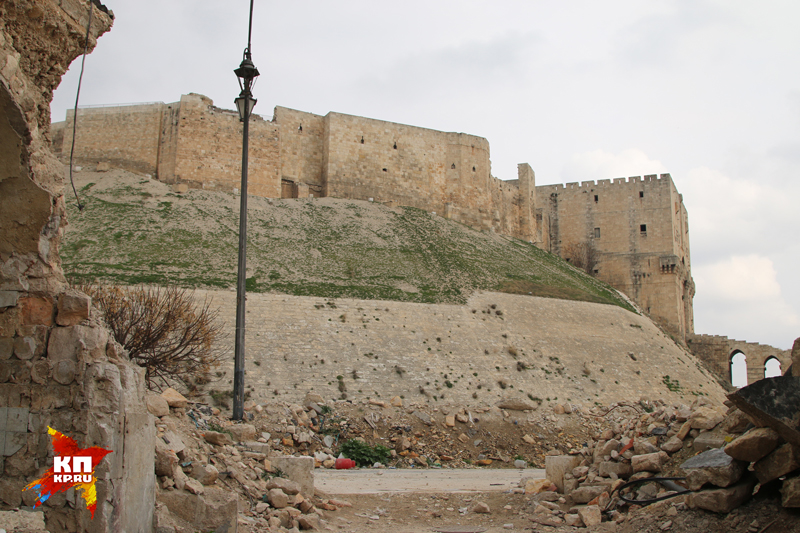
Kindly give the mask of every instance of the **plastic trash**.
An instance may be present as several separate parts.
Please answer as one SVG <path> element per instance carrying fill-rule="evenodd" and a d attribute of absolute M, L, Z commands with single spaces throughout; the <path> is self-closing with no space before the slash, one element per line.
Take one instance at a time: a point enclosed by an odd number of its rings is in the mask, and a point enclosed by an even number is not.
<path fill-rule="evenodd" d="M 354 460 L 346 458 L 338 458 L 335 462 L 335 469 L 348 469 L 353 468 L 357 465 Z"/>

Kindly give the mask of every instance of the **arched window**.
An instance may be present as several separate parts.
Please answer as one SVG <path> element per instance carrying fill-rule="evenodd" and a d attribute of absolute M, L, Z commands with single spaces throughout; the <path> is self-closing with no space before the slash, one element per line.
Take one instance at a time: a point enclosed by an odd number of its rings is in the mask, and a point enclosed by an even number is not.
<path fill-rule="evenodd" d="M 775 357 L 771 357 L 766 360 L 764 371 L 764 378 L 777 377 L 782 376 L 781 365 L 780 361 Z"/>
<path fill-rule="evenodd" d="M 730 368 L 731 382 L 733 386 L 739 388 L 747 386 L 748 382 L 747 373 L 747 366 L 745 354 L 737 350 L 731 355 L 730 362 Z"/>

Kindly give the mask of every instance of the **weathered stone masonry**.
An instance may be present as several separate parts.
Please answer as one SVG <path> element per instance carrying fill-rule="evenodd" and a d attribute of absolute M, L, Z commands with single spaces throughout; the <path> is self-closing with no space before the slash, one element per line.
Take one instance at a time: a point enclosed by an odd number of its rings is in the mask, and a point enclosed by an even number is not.
<path fill-rule="evenodd" d="M 598 251 L 597 276 L 629 295 L 679 342 L 693 332 L 692 299 L 695 292 L 690 270 L 687 213 L 669 175 L 536 187 L 534 172 L 527 163 L 519 164 L 517 180 L 503 181 L 491 176 L 489 141 L 473 135 L 443 132 L 332 112 L 322 116 L 276 106 L 271 122 L 256 116 L 251 127 L 249 190 L 253 195 L 282 198 L 331 196 L 421 208 L 479 229 L 527 240 L 564 257 L 564 249 L 580 242 Z M 77 159 L 89 166 L 101 162 L 157 176 L 162 181 L 215 190 L 236 190 L 240 180 L 241 127 L 237 113 L 216 108 L 207 97 L 194 94 L 182 96 L 179 103 L 79 109 L 79 134 L 76 143 Z M 53 125 L 62 132 L 54 143 L 56 150 L 70 146 L 74 116 L 70 111 L 65 124 Z"/>
<path fill-rule="evenodd" d="M 89 4 L 79 0 L 0 1 L 0 474 L 0 510 L 33 504 L 34 492 L 21 490 L 53 464 L 48 425 L 72 437 L 82 446 L 99 446 L 113 450 L 96 470 L 98 507 L 93 521 L 74 490 L 51 497 L 43 507 L 48 532 L 107 531 L 151 531 L 154 500 L 153 456 L 155 427 L 143 404 L 144 390 L 141 369 L 130 363 L 102 324 L 92 318 L 89 298 L 66 288 L 58 255 L 58 244 L 66 224 L 63 194 L 63 166 L 50 151 L 50 123 L 49 108 L 52 92 L 73 59 L 83 52 Z M 112 17 L 95 6 L 89 45 L 93 49 L 97 38 L 111 27 Z"/>

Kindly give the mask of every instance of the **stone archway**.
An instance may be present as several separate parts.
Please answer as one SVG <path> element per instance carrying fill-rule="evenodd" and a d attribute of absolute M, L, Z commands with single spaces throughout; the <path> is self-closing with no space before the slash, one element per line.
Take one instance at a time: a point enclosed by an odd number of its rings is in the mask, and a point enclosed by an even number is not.
<path fill-rule="evenodd" d="M 782 368 L 782 364 L 780 360 L 774 356 L 770 356 L 766 361 L 764 367 L 764 376 L 765 378 L 781 376 L 783 375 Z"/>
<path fill-rule="evenodd" d="M 749 382 L 748 375 L 748 371 L 747 356 L 740 350 L 734 350 L 729 357 L 729 378 L 730 382 L 733 386 L 738 388 L 747 386 Z"/>

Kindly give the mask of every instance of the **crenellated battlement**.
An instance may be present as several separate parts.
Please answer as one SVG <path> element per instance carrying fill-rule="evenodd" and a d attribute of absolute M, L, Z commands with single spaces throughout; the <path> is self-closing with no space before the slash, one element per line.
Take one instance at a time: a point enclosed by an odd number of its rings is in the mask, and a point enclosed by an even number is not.
<path fill-rule="evenodd" d="M 635 176 L 610 179 L 603 179 L 595 181 L 571 182 L 564 184 L 557 184 L 542 186 L 543 187 L 550 187 L 556 191 L 571 190 L 579 190 L 592 189 L 622 185 L 628 185 L 628 186 L 647 183 L 652 184 L 672 183 L 672 179 L 670 173 L 665 173 L 660 175 L 655 174 L 640 176 Z"/>

